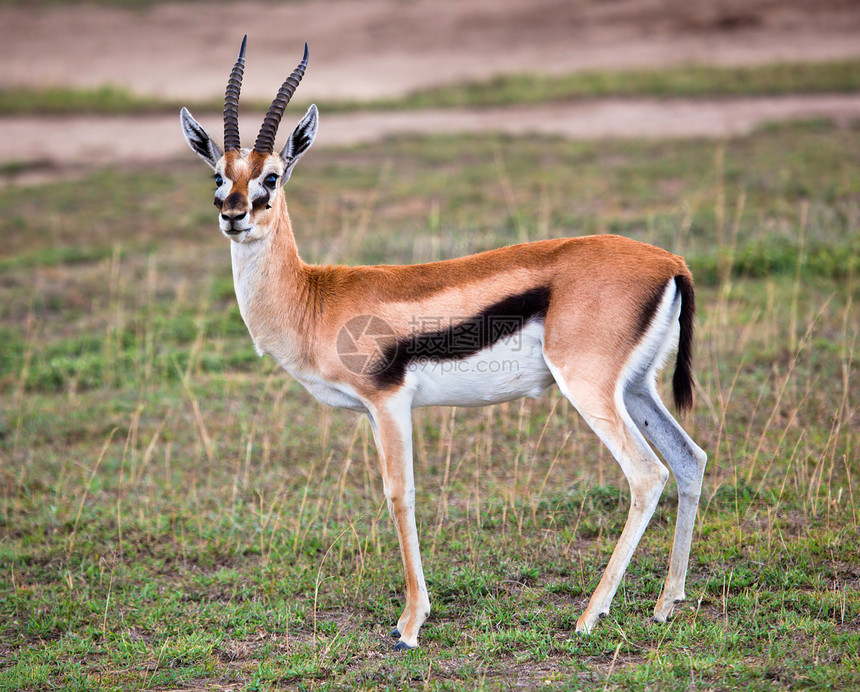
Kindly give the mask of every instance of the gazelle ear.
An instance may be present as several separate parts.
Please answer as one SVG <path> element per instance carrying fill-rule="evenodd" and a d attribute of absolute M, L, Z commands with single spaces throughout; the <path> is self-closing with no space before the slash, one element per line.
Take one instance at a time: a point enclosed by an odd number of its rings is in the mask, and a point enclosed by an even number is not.
<path fill-rule="evenodd" d="M 318 127 L 318 111 L 316 105 L 312 104 L 303 118 L 292 132 L 285 147 L 280 153 L 285 166 L 285 172 L 283 178 L 284 184 L 289 179 L 292 169 L 301 157 L 310 147 L 316 135 Z"/>
<path fill-rule="evenodd" d="M 192 116 L 188 110 L 183 107 L 180 114 L 181 126 L 186 140 L 190 147 L 194 151 L 214 170 L 217 162 L 224 154 L 211 137 L 204 129 Z"/>

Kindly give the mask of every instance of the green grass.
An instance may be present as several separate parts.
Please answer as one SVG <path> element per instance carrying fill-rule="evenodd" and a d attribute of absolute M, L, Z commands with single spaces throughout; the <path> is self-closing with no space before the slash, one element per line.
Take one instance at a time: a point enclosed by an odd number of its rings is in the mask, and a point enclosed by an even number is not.
<path fill-rule="evenodd" d="M 612 71 L 588 71 L 559 75 L 522 74 L 501 76 L 485 81 L 473 82 L 414 93 L 405 99 L 403 106 L 409 108 L 448 107 L 480 107 L 606 97 L 685 97 L 689 98 L 779 95 L 799 93 L 852 92 L 860 91 L 860 60 L 841 60 L 817 63 L 780 63 L 735 67 L 691 64 L 659 69 L 632 69 Z"/>
<path fill-rule="evenodd" d="M 0 113 L 7 115 L 66 114 L 100 114 L 123 115 L 146 113 L 161 113 L 180 109 L 181 104 L 156 100 L 136 95 L 127 89 L 110 85 L 106 85 L 96 88 L 47 87 L 43 88 L 17 87 L 8 87 L 0 89 Z M 213 104 L 207 104 L 206 110 L 212 110 L 217 107 Z"/>
<path fill-rule="evenodd" d="M 607 617 L 589 638 L 573 630 L 627 517 L 627 489 L 616 464 L 559 393 L 485 409 L 425 409 L 414 416 L 419 525 L 433 613 L 422 631 L 419 651 L 393 656 L 386 634 L 403 604 L 401 565 L 378 474 L 371 432 L 363 418 L 322 407 L 269 361 L 256 358 L 232 296 L 227 241 L 217 232 L 209 175 L 196 161 L 172 167 L 101 171 L 85 179 L 0 189 L 6 231 L 0 267 L 0 486 L 0 689 L 467 689 L 482 688 L 661 689 L 851 689 L 860 686 L 860 547 L 858 533 L 857 271 L 860 176 L 857 131 L 818 122 L 767 128 L 727 142 L 569 142 L 552 138 L 466 137 L 403 138 L 344 150 L 311 152 L 288 184 L 290 206 L 303 256 L 313 261 L 420 262 L 534 238 L 612 231 L 657 243 L 687 256 L 698 281 L 697 407 L 684 424 L 710 456 L 692 551 L 687 603 L 669 625 L 648 622 L 667 564 L 677 490 L 670 484 Z"/>
<path fill-rule="evenodd" d="M 806 93 L 850 93 L 860 91 L 860 60 L 848 59 L 815 63 L 794 63 L 790 62 L 734 67 L 699 65 L 684 65 L 656 70 L 586 71 L 560 75 L 517 74 L 418 91 L 400 98 L 363 101 L 326 101 L 317 103 L 324 112 L 501 106 L 608 97 L 680 97 L 691 98 L 778 95 Z M 222 112 L 223 100 L 218 98 L 194 103 L 173 101 L 142 96 L 115 85 L 105 85 L 97 88 L 81 89 L 64 87 L 0 89 L 0 115 L 71 114 L 75 113 L 110 114 L 173 113 L 185 104 L 195 113 Z M 245 108 L 265 112 L 269 103 L 246 102 Z"/>

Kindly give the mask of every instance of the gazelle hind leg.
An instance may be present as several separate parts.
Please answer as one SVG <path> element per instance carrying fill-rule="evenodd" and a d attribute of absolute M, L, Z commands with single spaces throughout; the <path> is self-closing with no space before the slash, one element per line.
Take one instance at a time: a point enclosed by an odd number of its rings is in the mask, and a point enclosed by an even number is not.
<path fill-rule="evenodd" d="M 696 516 L 707 457 L 706 453 L 691 439 L 666 408 L 657 393 L 654 377 L 649 374 L 633 383 L 625 390 L 624 399 L 627 408 L 638 429 L 658 450 L 669 466 L 676 480 L 679 498 L 675 530 L 667 577 L 660 597 L 657 602 L 654 613 L 655 620 L 662 622 L 671 616 L 676 604 L 685 599 L 685 585 L 688 562 Z"/>
<path fill-rule="evenodd" d="M 585 611 L 577 621 L 576 632 L 589 633 L 600 617 L 607 615 L 611 603 L 633 554 L 654 512 L 669 474 L 635 426 L 612 385 L 601 388 L 578 385 L 572 377 L 566 377 L 566 367 L 554 365 L 547 359 L 551 371 L 562 391 L 608 448 L 618 462 L 628 481 L 631 499 L 627 520 L 599 583 L 592 595 Z"/>

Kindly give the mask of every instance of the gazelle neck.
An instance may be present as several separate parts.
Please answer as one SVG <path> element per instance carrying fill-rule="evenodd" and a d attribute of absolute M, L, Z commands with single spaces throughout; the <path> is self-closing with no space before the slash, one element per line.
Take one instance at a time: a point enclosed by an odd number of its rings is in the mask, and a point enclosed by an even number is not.
<path fill-rule="evenodd" d="M 231 255 L 234 286 L 241 315 L 253 339 L 259 354 L 268 353 L 284 365 L 293 364 L 303 350 L 301 346 L 302 340 L 298 327 L 302 325 L 302 333 L 307 334 L 307 308 L 304 299 L 307 281 L 304 262 L 299 257 L 285 201 L 282 194 L 276 197 L 263 225 L 258 225 L 259 238 L 248 242 L 231 242 Z"/>

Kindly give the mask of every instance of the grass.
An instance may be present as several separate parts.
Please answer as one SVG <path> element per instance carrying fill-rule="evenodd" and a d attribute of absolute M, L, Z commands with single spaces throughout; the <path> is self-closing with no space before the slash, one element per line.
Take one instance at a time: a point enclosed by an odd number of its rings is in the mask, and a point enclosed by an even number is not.
<path fill-rule="evenodd" d="M 848 59 L 814 63 L 783 62 L 770 64 L 732 67 L 690 64 L 654 70 L 589 71 L 558 75 L 517 74 L 418 91 L 401 98 L 364 101 L 327 101 L 317 103 L 324 112 L 491 107 L 593 98 L 614 97 L 697 98 L 779 95 L 809 93 L 853 93 L 860 90 L 860 59 Z M 17 87 L 0 89 L 0 115 L 92 114 L 137 115 L 144 113 L 175 113 L 183 104 L 196 113 L 220 113 L 223 109 L 223 98 L 192 103 L 172 101 L 140 95 L 112 84 L 89 89 L 62 87 L 33 88 Z M 264 112 L 269 104 L 248 102 L 245 108 Z"/>
<path fill-rule="evenodd" d="M 457 689 L 461 688 L 716 689 L 856 688 L 860 683 L 860 547 L 858 541 L 857 261 L 860 176 L 857 131 L 816 122 L 767 128 L 720 144 L 690 141 L 574 143 L 551 138 L 467 137 L 404 138 L 345 150 L 312 152 L 289 183 L 288 196 L 302 254 L 310 261 L 425 261 L 540 237 L 612 231 L 655 242 L 687 256 L 699 284 L 698 404 L 684 424 L 711 457 L 694 537 L 686 604 L 668 626 L 648 623 L 667 565 L 677 491 L 670 484 L 606 620 L 586 639 L 572 632 L 626 519 L 627 489 L 615 463 L 555 389 L 541 399 L 482 409 L 425 409 L 414 416 L 419 525 L 433 610 L 416 652 L 392 656 L 386 634 L 403 604 L 401 566 L 379 479 L 372 435 L 364 419 L 319 405 L 269 361 L 256 358 L 232 297 L 227 242 L 215 230 L 209 175 L 194 161 L 170 167 L 102 171 L 84 179 L 0 189 L 7 230 L 0 265 L 0 484 L 0 689 Z"/>
<path fill-rule="evenodd" d="M 690 98 L 780 95 L 795 93 L 855 92 L 860 88 L 857 59 L 816 63 L 798 63 L 788 62 L 746 66 L 682 65 L 659 69 L 631 69 L 611 71 L 587 71 L 558 75 L 542 75 L 526 74 L 501 76 L 485 81 L 472 82 L 415 93 L 405 100 L 405 108 L 449 107 L 481 107 L 607 97 L 627 97 Z"/>

